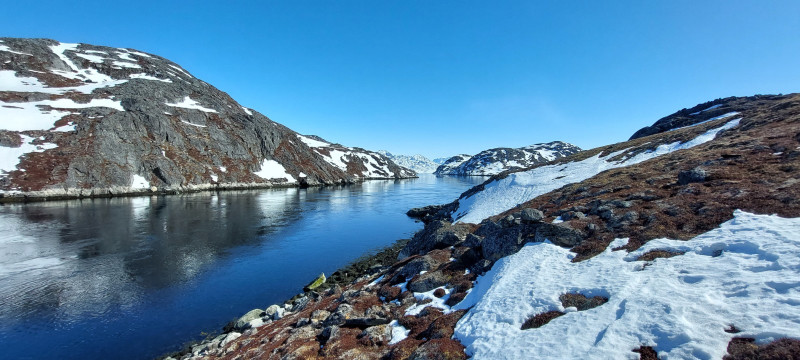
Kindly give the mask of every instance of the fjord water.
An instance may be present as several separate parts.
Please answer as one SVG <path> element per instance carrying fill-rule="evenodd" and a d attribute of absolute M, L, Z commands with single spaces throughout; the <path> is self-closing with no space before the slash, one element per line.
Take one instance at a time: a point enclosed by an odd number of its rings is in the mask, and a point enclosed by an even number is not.
<path fill-rule="evenodd" d="M 224 324 L 250 310 L 285 301 L 321 272 L 328 274 L 362 255 L 408 237 L 423 226 L 403 214 L 412 207 L 450 202 L 470 187 L 486 180 L 481 177 L 438 177 L 423 174 L 419 179 L 371 181 L 356 185 L 323 188 L 212 192 L 169 196 L 78 200 L 0 206 L 0 341 L 5 359 L 146 359 L 179 349 L 183 342 L 202 339 L 206 332 L 220 330 Z"/>

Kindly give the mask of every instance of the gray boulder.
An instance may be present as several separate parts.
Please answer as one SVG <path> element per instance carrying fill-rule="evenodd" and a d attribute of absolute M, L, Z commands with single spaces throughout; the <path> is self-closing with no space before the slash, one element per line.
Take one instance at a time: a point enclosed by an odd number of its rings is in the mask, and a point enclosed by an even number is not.
<path fill-rule="evenodd" d="M 536 229 L 535 236 L 535 242 L 541 242 L 548 240 L 554 244 L 564 247 L 572 247 L 581 243 L 584 239 L 583 234 L 577 230 L 572 228 L 567 224 L 550 224 L 544 223 Z"/>
<path fill-rule="evenodd" d="M 260 318 L 264 312 L 264 311 L 260 309 L 253 309 L 241 317 L 235 322 L 234 327 L 235 330 L 244 330 L 250 327 L 249 324 L 251 321 Z"/>
<path fill-rule="evenodd" d="M 695 168 L 693 169 L 679 172 L 678 179 L 678 184 L 685 185 L 691 183 L 703 182 L 707 180 L 708 176 L 707 171 L 701 168 Z"/>

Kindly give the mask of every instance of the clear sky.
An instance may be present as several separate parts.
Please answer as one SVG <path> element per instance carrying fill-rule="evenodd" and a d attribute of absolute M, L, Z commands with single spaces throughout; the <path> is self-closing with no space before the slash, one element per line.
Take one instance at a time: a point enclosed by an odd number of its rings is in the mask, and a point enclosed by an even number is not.
<path fill-rule="evenodd" d="M 53 38 L 60 41 L 133 48 L 167 57 L 240 102 L 303 134 L 315 134 L 346 145 L 440 158 L 460 153 L 473 154 L 490 147 L 515 147 L 561 139 L 587 149 L 627 139 L 634 131 L 678 110 L 720 97 L 800 91 L 800 1 L 432 1 L 321 0 L 315 1 L 161 1 L 5 1 L 0 16 L 0 36 Z"/>

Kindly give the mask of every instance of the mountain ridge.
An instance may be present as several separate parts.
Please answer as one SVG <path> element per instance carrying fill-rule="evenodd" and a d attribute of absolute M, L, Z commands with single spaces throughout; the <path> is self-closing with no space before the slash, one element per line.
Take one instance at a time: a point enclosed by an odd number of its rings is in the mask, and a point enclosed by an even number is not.
<path fill-rule="evenodd" d="M 338 183 L 350 183 L 377 178 L 401 178 L 417 176 L 414 172 L 400 167 L 380 154 L 355 148 L 335 147 L 333 156 L 313 149 L 299 139 L 299 134 L 255 111 L 240 105 L 227 94 L 196 78 L 177 64 L 159 56 L 135 50 L 84 44 L 70 44 L 48 39 L 0 38 L 0 114 L 4 119 L 0 137 L 0 190 L 5 201 L 191 191 L 209 189 L 287 186 L 315 186 Z"/>
<path fill-rule="evenodd" d="M 436 169 L 435 174 L 440 175 L 483 176 L 497 175 L 504 172 L 517 170 L 558 159 L 582 151 L 579 147 L 560 141 L 554 141 L 546 143 L 540 143 L 518 148 L 496 148 L 485 150 L 473 156 L 462 154 L 450 158 Z"/>

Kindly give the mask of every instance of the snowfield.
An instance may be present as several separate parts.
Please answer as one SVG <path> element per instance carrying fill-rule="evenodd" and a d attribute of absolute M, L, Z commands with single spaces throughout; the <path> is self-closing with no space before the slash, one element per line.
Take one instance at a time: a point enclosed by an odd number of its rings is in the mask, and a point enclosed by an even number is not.
<path fill-rule="evenodd" d="M 571 263 L 574 253 L 548 242 L 528 244 L 518 253 L 499 260 L 489 272 L 478 278 L 472 292 L 456 308 L 467 309 L 474 305 L 456 326 L 455 337 L 467 347 L 467 353 L 477 359 L 517 359 L 534 357 L 544 359 L 638 359 L 639 355 L 630 350 L 643 346 L 653 346 L 661 359 L 721 359 L 726 353 L 727 344 L 732 337 L 753 337 L 761 344 L 783 337 L 800 338 L 800 218 L 788 219 L 772 215 L 756 215 L 736 210 L 733 219 L 713 230 L 687 241 L 655 239 L 633 253 L 610 250 L 626 243 L 627 239 L 617 239 L 601 254 L 579 263 Z M 575 291 L 589 297 L 599 295 L 609 298 L 607 303 L 585 311 L 563 308 L 558 296 Z M 519 330 L 524 321 L 533 315 L 553 310 L 567 313 L 538 328 Z M 654 249 L 685 251 L 684 255 L 657 259 L 651 262 L 634 261 L 639 255 Z M 732 325 L 741 330 L 738 334 L 724 332 Z"/>
<path fill-rule="evenodd" d="M 457 222 L 472 223 L 480 223 L 483 219 L 503 212 L 546 193 L 557 189 L 569 184 L 583 181 L 607 170 L 633 165 L 672 152 L 693 147 L 704 143 L 713 140 L 719 132 L 735 127 L 741 119 L 734 119 L 722 126 L 708 131 L 685 143 L 678 142 L 661 145 L 653 150 L 640 153 L 632 157 L 615 162 L 609 160 L 620 154 L 625 153 L 628 149 L 609 154 L 603 158 L 598 155 L 581 161 L 552 165 L 541 166 L 527 171 L 514 173 L 502 179 L 493 181 L 485 186 L 484 190 L 466 198 L 459 199 L 459 208 L 453 213 L 453 217 Z"/>

